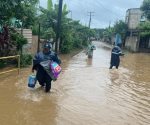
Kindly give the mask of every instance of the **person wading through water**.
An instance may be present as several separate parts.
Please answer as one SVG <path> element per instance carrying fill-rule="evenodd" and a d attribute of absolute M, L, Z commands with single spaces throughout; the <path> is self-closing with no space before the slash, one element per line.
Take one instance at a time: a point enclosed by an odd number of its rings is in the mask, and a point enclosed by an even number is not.
<path fill-rule="evenodd" d="M 45 43 L 43 47 L 43 51 L 40 52 L 36 54 L 33 60 L 33 64 L 32 71 L 33 73 L 35 69 L 37 71 L 36 76 L 37 79 L 40 85 L 43 87 L 45 86 L 45 92 L 50 92 L 51 86 L 52 77 L 49 74 L 45 69 L 45 66 L 49 66 L 51 60 L 52 61 L 53 61 L 59 64 L 61 63 L 61 61 L 58 57 L 57 54 L 52 51 L 52 47 L 50 43 Z"/>
<path fill-rule="evenodd" d="M 93 56 L 93 50 L 96 50 L 96 48 L 92 43 L 92 41 L 89 41 L 89 42 L 86 52 L 87 50 L 86 55 L 88 55 L 88 58 L 92 58 Z"/>
<path fill-rule="evenodd" d="M 121 50 L 121 48 L 117 45 L 118 46 L 114 46 L 112 49 L 111 54 L 110 66 L 109 69 L 112 69 L 113 66 L 117 67 L 115 68 L 118 69 L 120 62 L 120 56 L 123 56 L 124 55 Z"/>

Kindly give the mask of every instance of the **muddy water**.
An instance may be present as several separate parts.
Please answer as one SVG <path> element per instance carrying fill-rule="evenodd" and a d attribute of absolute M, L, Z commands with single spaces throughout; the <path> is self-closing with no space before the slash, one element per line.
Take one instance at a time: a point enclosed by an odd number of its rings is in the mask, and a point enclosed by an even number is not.
<path fill-rule="evenodd" d="M 22 70 L 19 76 L 15 72 L 11 74 L 3 75 L 0 76 L 0 125 L 149 125 L 150 123 L 150 58 L 150 54 L 132 54 L 128 53 L 123 57 L 121 59 L 121 64 L 118 70 L 114 69 L 108 70 L 110 58 L 110 48 L 106 45 L 101 43 L 95 42 L 97 48 L 94 52 L 93 59 L 87 59 L 84 51 L 78 54 L 72 58 L 66 56 L 62 57 L 63 61 L 63 69 L 62 73 L 57 81 L 53 83 L 51 93 L 46 94 L 42 88 L 37 84 L 35 89 L 29 89 L 27 86 L 27 76 L 31 73 L 29 68 Z"/>

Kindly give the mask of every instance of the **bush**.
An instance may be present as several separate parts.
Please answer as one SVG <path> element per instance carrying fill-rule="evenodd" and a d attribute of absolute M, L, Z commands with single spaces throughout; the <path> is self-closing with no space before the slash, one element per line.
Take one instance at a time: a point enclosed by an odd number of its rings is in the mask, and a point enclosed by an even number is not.
<path fill-rule="evenodd" d="M 64 33 L 63 36 L 64 34 L 63 39 L 63 46 L 61 48 L 61 52 L 64 53 L 68 53 L 72 50 L 73 46 L 73 36 L 72 38 L 71 33 L 67 32 L 66 35 Z"/>
<path fill-rule="evenodd" d="M 21 54 L 20 63 L 21 63 L 21 67 L 25 67 L 32 64 L 32 55 L 28 54 L 23 54 L 22 56 Z"/>
<path fill-rule="evenodd" d="M 23 45 L 27 44 L 27 40 L 28 39 L 24 38 L 24 36 L 16 32 L 15 33 L 11 33 L 11 38 L 15 43 L 18 53 L 19 51 L 22 55 L 22 49 Z"/>
<path fill-rule="evenodd" d="M 2 60 L 0 60 L 0 69 L 6 66 L 6 62 Z"/>

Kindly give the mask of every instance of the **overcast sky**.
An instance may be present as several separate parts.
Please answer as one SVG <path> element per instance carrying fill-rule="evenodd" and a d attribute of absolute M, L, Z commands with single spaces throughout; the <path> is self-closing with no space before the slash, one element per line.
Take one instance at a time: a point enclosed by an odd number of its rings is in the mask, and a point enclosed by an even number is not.
<path fill-rule="evenodd" d="M 104 28 L 109 26 L 109 22 L 111 25 L 111 27 L 114 23 L 114 22 L 121 19 L 121 20 L 125 20 L 125 18 L 126 10 L 130 8 L 139 8 L 141 5 L 143 0 L 63 0 L 63 3 L 66 3 L 69 11 L 70 9 L 72 12 L 72 18 L 76 20 L 80 20 L 80 24 L 81 23 L 88 26 L 89 19 L 88 12 L 94 12 L 92 18 L 91 27 L 94 28 Z M 44 7 L 47 7 L 47 0 L 40 0 L 40 5 Z M 57 0 L 53 0 L 53 3 L 57 3 L 59 1 Z M 68 17 L 71 17 L 71 13 L 70 14 L 69 12 Z"/>

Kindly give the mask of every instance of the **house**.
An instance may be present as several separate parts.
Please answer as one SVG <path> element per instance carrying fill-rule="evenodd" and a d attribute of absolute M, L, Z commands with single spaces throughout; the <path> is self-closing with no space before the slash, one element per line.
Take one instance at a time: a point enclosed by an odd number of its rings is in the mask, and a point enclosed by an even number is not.
<path fill-rule="evenodd" d="M 128 9 L 126 12 L 126 17 L 125 21 L 127 25 L 129 30 L 132 31 L 130 30 L 135 30 L 141 21 L 145 21 L 143 14 L 143 12 L 139 9 L 141 8 L 131 8 L 133 9 Z"/>
<path fill-rule="evenodd" d="M 142 50 L 150 52 L 150 38 L 145 38 L 147 39 L 140 38 L 140 32 L 137 28 L 140 22 L 141 23 L 146 21 L 146 19 L 143 13 L 140 9 L 141 8 L 130 8 L 132 9 L 128 9 L 126 12 L 126 16 L 125 21 L 128 27 L 128 30 L 126 34 L 125 47 L 130 50 L 134 52 L 140 51 L 144 51 Z"/>

